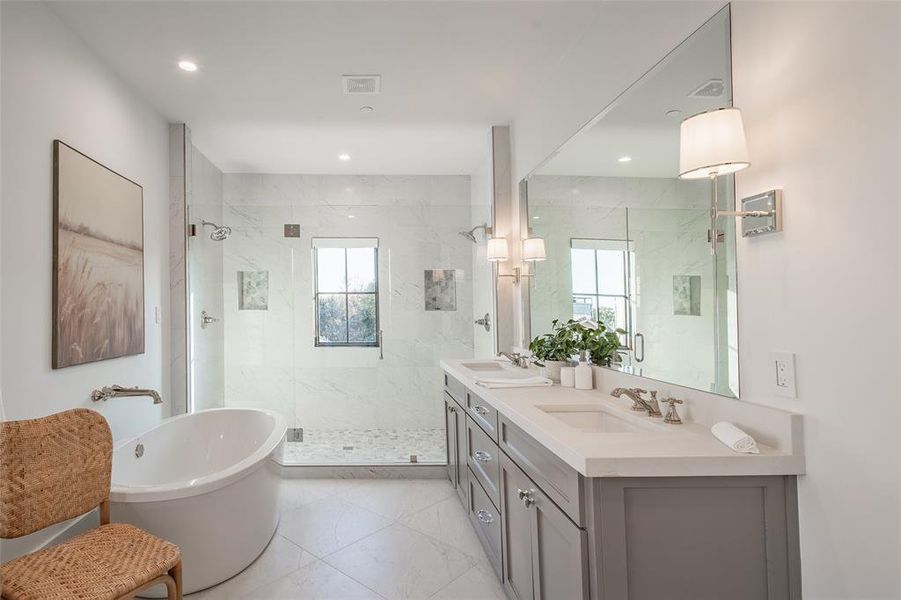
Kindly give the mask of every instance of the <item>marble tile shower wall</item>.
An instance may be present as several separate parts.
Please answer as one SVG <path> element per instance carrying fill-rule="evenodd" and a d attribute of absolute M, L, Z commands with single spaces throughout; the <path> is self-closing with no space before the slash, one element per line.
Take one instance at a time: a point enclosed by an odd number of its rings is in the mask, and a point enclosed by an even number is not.
<path fill-rule="evenodd" d="M 211 229 L 200 226 L 201 220 L 222 224 L 223 217 L 222 192 L 224 175 L 195 147 L 191 146 L 190 179 L 192 183 L 188 204 L 189 221 L 198 227 L 196 236 L 188 238 L 190 263 L 188 271 L 189 284 L 189 341 L 191 348 L 189 367 L 191 392 L 194 410 L 224 407 L 224 331 L 222 321 L 224 307 L 223 286 L 223 261 L 225 242 L 212 240 L 209 235 Z M 220 321 L 205 328 L 200 327 L 200 313 L 205 310 Z"/>
<path fill-rule="evenodd" d="M 444 427 L 439 358 L 449 356 L 469 357 L 473 355 L 472 245 L 456 233 L 471 226 L 470 185 L 469 176 L 358 176 L 225 174 L 223 178 L 223 221 L 234 230 L 224 247 L 225 398 L 227 406 L 261 406 L 282 412 L 292 426 L 316 429 L 392 429 Z M 384 331 L 384 360 L 378 348 L 318 348 L 314 346 L 313 262 L 311 239 L 315 237 L 379 237 L 380 328 Z M 423 271 L 427 269 L 456 269 L 457 311 L 424 311 Z M 238 310 L 238 273 L 242 271 L 269 271 L 268 310 Z M 284 238 L 284 224 L 300 224 L 300 238 Z"/>

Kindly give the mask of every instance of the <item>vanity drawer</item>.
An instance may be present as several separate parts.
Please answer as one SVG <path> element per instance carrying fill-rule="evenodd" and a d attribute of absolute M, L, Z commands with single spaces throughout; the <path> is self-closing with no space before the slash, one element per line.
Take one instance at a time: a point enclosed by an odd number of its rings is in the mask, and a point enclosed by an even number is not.
<path fill-rule="evenodd" d="M 444 373 L 444 391 L 453 398 L 461 407 L 465 407 L 466 399 L 466 387 L 460 382 L 448 374 Z"/>
<path fill-rule="evenodd" d="M 498 441 L 497 427 L 498 419 L 498 413 L 493 407 L 471 391 L 466 391 L 466 399 L 465 408 L 470 417 L 488 434 L 495 443 Z"/>
<path fill-rule="evenodd" d="M 501 415 L 499 419 L 499 446 L 541 489 L 575 524 L 581 527 L 585 526 L 585 478 L 549 450 L 508 420 L 505 416 Z"/>
<path fill-rule="evenodd" d="M 499 449 L 497 445 L 480 427 L 475 424 L 471 418 L 466 418 L 466 425 L 467 429 L 466 433 L 467 455 L 466 461 L 471 470 L 482 484 L 486 492 L 496 506 L 500 504 L 500 493 L 499 488 L 500 472 Z"/>
<path fill-rule="evenodd" d="M 469 480 L 469 504 L 468 508 L 469 518 L 482 545 L 498 577 L 502 578 L 501 541 L 501 521 L 500 514 L 476 478 L 470 475 Z"/>

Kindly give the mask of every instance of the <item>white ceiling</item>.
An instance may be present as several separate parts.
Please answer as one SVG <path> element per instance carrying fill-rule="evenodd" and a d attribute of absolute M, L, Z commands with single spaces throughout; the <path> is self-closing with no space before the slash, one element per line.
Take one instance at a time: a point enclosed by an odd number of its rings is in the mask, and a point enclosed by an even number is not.
<path fill-rule="evenodd" d="M 537 170 L 536 174 L 549 175 L 628 177 L 678 177 L 680 120 L 698 113 L 731 104 L 731 54 L 727 11 L 721 11 L 669 55 L 651 72 L 632 87 L 598 120 L 568 141 L 554 157 Z M 690 96 L 691 92 L 710 79 L 722 79 L 725 84 L 724 96 L 716 98 L 699 98 Z M 668 117 L 666 111 L 678 109 L 681 115 Z M 626 163 L 617 162 L 621 156 L 629 156 L 632 160 Z"/>
<path fill-rule="evenodd" d="M 190 125 L 196 146 L 225 172 L 271 172 L 419 174 L 472 173 L 486 153 L 488 127 L 510 122 L 518 99 L 531 84 L 529 76 L 554 67 L 597 15 L 600 3 L 570 2 L 96 2 L 65 1 L 51 3 L 56 13 L 105 61 L 169 120 Z M 341 74 L 382 74 L 382 94 L 375 96 L 347 96 L 342 93 Z M 199 64 L 197 73 L 180 72 L 175 63 L 188 58 Z M 342 151 L 351 154 L 350 162 L 336 160 Z M 373 105 L 374 113 L 360 113 L 361 105 Z M 604 35 L 596 26 L 591 35 Z"/>

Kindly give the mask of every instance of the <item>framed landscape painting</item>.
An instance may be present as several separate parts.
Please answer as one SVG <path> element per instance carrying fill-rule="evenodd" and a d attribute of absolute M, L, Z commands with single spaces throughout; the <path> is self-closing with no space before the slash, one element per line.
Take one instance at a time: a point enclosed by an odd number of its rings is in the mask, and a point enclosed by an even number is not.
<path fill-rule="evenodd" d="M 56 139 L 53 146 L 54 164 L 53 196 L 54 204 L 54 248 L 52 365 L 54 369 L 130 355 L 143 354 L 145 342 L 144 319 L 143 190 L 140 186 Z"/>

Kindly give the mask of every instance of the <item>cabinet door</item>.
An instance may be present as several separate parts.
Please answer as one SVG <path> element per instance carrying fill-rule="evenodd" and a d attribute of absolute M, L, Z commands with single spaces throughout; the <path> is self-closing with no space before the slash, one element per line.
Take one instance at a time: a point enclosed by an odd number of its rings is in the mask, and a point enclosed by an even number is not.
<path fill-rule="evenodd" d="M 529 510 L 531 519 L 532 561 L 534 600 L 585 600 L 589 599 L 587 533 L 578 527 L 543 493 L 535 488 L 530 497 L 533 502 Z"/>
<path fill-rule="evenodd" d="M 469 482 L 470 472 L 467 466 L 466 413 L 457 405 L 454 413 L 456 421 L 456 447 L 457 454 L 456 459 L 458 479 L 456 492 L 464 508 L 468 507 L 469 489 Z"/>
<path fill-rule="evenodd" d="M 508 457 L 501 452 L 500 490 L 502 531 L 503 585 L 510 600 L 534 600 L 532 545 L 531 541 L 532 529 L 532 512 L 524 503 L 520 497 L 520 490 L 529 491 L 534 489 L 532 483 Z"/>
<path fill-rule="evenodd" d="M 447 466 L 448 478 L 455 487 L 459 484 L 459 467 L 457 441 L 458 441 L 457 424 L 457 410 L 455 402 L 445 395 L 446 432 Z"/>

